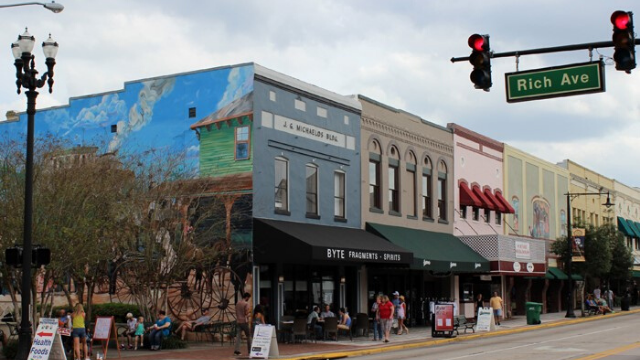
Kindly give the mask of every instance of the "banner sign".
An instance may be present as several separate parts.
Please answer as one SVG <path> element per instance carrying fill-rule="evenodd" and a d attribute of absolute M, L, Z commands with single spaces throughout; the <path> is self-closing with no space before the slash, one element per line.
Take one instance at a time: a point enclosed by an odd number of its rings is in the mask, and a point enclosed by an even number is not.
<path fill-rule="evenodd" d="M 585 229 L 581 228 L 573 228 L 572 231 L 572 262 L 585 262 L 586 260 L 584 254 L 584 249 L 585 243 L 586 233 Z"/>

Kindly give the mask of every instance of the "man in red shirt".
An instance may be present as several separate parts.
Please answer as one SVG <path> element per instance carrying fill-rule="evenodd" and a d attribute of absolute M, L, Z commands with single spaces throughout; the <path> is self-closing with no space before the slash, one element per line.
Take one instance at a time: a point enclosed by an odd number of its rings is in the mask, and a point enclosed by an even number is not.
<path fill-rule="evenodd" d="M 379 311 L 378 309 L 382 329 L 384 334 L 384 342 L 389 342 L 389 336 L 393 320 L 394 307 L 391 301 L 389 301 L 389 297 L 385 295 L 382 300 L 382 302 L 379 306 Z"/>

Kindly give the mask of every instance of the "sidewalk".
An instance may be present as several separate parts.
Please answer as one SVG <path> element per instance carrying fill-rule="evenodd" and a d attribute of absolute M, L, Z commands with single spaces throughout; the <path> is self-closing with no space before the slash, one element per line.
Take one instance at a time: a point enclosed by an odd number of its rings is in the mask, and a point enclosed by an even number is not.
<path fill-rule="evenodd" d="M 372 334 L 368 337 L 354 337 L 352 341 L 344 337 L 340 337 L 339 341 L 330 341 L 306 342 L 302 344 L 278 344 L 280 359 L 296 360 L 311 359 L 325 359 L 364 355 L 410 348 L 425 347 L 478 338 L 502 335 L 570 324 L 597 320 L 609 317 L 624 316 L 640 312 L 640 307 L 632 307 L 630 311 L 618 312 L 611 314 L 580 317 L 581 311 L 577 310 L 575 319 L 565 318 L 565 312 L 548 314 L 541 314 L 541 325 L 526 325 L 526 316 L 517 316 L 509 320 L 503 320 L 501 325 L 493 332 L 471 333 L 464 334 L 462 330 L 459 336 L 452 338 L 431 338 L 431 327 L 415 327 L 410 329 L 410 334 L 398 335 L 391 335 L 389 343 L 376 342 L 372 341 Z M 222 346 L 218 343 L 202 342 L 200 343 L 189 343 L 188 349 L 171 350 L 152 352 L 145 350 L 132 351 L 126 350 L 121 352 L 121 357 L 133 360 L 160 359 L 168 360 L 179 359 L 214 359 L 219 360 L 242 359 L 248 359 L 245 342 L 241 345 L 242 356 L 233 356 L 234 346 L 227 342 Z M 117 358 L 117 349 L 109 349 L 108 358 Z"/>

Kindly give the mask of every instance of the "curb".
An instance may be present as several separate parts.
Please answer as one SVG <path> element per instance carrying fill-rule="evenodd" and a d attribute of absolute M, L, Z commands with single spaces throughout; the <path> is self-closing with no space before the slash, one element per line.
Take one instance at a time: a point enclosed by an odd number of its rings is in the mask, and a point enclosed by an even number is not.
<path fill-rule="evenodd" d="M 539 329 L 550 328 L 586 322 L 595 321 L 601 319 L 640 313 L 640 309 L 630 310 L 631 311 L 618 312 L 606 315 L 594 315 L 587 317 L 581 317 L 573 319 L 555 321 L 532 326 L 526 326 L 509 329 L 500 330 L 493 332 L 478 333 L 452 338 L 429 340 L 420 341 L 394 345 L 346 351 L 339 351 L 325 352 L 288 357 L 280 357 L 277 359 L 286 360 L 308 360 L 335 359 L 376 354 L 387 352 L 424 347 L 428 347 L 481 338 L 492 337 L 532 331 Z"/>

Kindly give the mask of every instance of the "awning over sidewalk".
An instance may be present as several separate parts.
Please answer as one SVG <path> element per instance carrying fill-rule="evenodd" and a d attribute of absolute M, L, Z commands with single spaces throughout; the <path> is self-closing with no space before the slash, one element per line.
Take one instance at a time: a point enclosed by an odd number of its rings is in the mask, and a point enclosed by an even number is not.
<path fill-rule="evenodd" d="M 360 229 L 355 228 L 337 227 L 254 218 L 254 260 L 260 263 L 273 263 L 282 262 L 302 264 L 313 262 L 329 262 L 333 264 L 350 263 L 377 263 L 395 265 L 409 265 L 413 259 L 412 253 L 382 238 Z"/>
<path fill-rule="evenodd" d="M 557 268 L 549 267 L 547 273 L 549 274 L 550 273 L 555 279 L 560 280 L 568 280 L 568 275 L 564 273 L 564 272 Z"/>
<path fill-rule="evenodd" d="M 380 236 L 409 251 L 413 252 L 414 259 L 412 268 L 437 272 L 467 273 L 472 272 L 489 272 L 489 261 L 474 251 L 456 237 L 449 234 L 371 223 L 367 223 L 366 230 Z"/>

